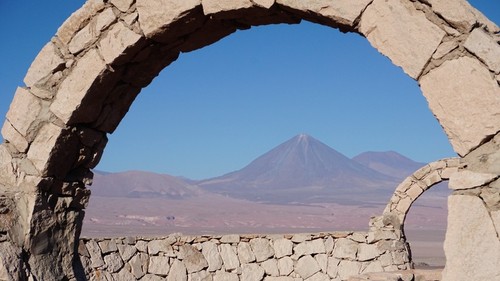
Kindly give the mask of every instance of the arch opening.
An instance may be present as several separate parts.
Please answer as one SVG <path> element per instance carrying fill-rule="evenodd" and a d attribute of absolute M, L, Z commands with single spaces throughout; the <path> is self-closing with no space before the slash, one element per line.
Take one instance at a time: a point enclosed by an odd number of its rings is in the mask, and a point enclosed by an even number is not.
<path fill-rule="evenodd" d="M 25 274 L 36 279 L 74 278 L 72 254 L 76 249 L 84 209 L 90 195 L 85 186 L 93 176 L 88 171 L 97 165 L 107 141 L 106 132 L 113 132 L 142 87 L 148 85 L 153 77 L 178 57 L 180 53 L 194 50 L 214 42 L 238 29 L 244 29 L 254 25 L 284 22 L 292 23 L 304 19 L 363 34 L 377 49 L 389 57 L 410 76 L 418 80 L 432 110 L 447 133 L 458 155 L 465 156 L 479 147 L 489 153 L 490 146 L 495 146 L 495 135 L 499 132 L 498 95 L 498 67 L 494 53 L 499 48 L 494 39 L 499 28 L 463 1 L 450 2 L 452 9 L 441 3 L 389 1 L 360 1 L 353 5 L 343 2 L 327 5 L 303 4 L 285 0 L 222 2 L 206 1 L 166 2 L 101 2 L 96 0 L 88 2 L 59 29 L 56 37 L 43 48 L 25 77 L 26 88 L 18 89 L 1 132 L 6 141 L 0 147 L 1 182 L 15 194 L 16 205 L 7 203 L 1 236 L 10 258 L 20 260 L 18 266 L 5 269 L 2 273 L 9 278 L 23 279 Z M 469 173 L 488 172 L 482 185 L 492 184 L 499 176 L 494 164 L 488 163 Z M 478 105 L 457 109 L 454 105 L 463 101 Z M 455 10 L 465 11 L 464 18 L 456 19 Z M 490 233 L 491 216 L 484 220 Z M 474 153 L 466 160 L 475 165 Z M 461 196 L 454 196 L 454 202 L 465 201 Z M 460 182 L 465 189 L 472 188 L 467 182 Z M 480 100 L 476 100 L 475 92 L 482 92 Z M 450 83 L 439 83 L 450 77 Z M 399 219 L 397 212 L 390 219 Z M 486 212 L 494 212 L 487 205 Z M 381 222 L 374 220 L 374 227 Z M 403 257 L 402 266 L 407 266 Z"/>

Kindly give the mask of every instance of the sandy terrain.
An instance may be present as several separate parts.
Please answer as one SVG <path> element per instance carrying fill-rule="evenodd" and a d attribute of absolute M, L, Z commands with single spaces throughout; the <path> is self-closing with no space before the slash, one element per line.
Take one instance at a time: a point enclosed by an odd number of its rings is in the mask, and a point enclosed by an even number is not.
<path fill-rule="evenodd" d="M 179 232 L 185 234 L 264 233 L 290 233 L 355 230 L 367 231 L 369 217 L 381 214 L 384 206 L 380 204 L 369 204 L 358 206 L 328 203 L 305 205 L 278 205 L 264 204 L 212 195 L 185 200 L 177 200 L 142 198 L 128 198 L 92 197 L 85 218 L 82 235 L 94 237 L 135 236 L 161 236 Z M 445 263 L 442 248 L 446 218 L 445 205 L 445 198 L 422 198 L 412 209 L 408 217 L 405 231 L 411 244 L 415 262 L 428 264 L 434 266 L 441 266 Z"/>

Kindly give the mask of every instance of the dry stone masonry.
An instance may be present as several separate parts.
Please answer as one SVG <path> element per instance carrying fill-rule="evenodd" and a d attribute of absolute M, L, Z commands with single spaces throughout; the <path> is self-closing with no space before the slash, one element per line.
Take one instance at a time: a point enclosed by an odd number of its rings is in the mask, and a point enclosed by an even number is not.
<path fill-rule="evenodd" d="M 4 141 L 0 148 L 0 280 L 74 280 L 84 273 L 77 255 L 81 225 L 90 194 L 86 187 L 92 183 L 92 169 L 98 164 L 107 141 L 107 134 L 114 131 L 141 89 L 147 86 L 157 74 L 184 53 L 199 49 L 235 32 L 259 25 L 282 23 L 295 24 L 305 20 L 339 29 L 343 32 L 355 32 L 366 38 L 374 47 L 418 82 L 431 110 L 447 134 L 454 149 L 461 158 L 456 170 L 452 160 L 437 163 L 430 174 L 416 175 L 400 186 L 381 219 L 372 221 L 372 226 L 379 224 L 395 232 L 402 231 L 405 214 L 414 197 L 430 183 L 449 178 L 453 192 L 449 200 L 449 222 L 445 245 L 447 260 L 443 280 L 500 280 L 500 214 L 500 62 L 499 27 L 463 0 L 139 0 L 88 0 L 83 7 L 71 15 L 39 53 L 28 70 L 23 85 L 17 89 L 1 130 Z M 167 262 L 159 255 L 143 249 L 129 257 L 120 252 L 118 245 L 138 245 L 116 242 L 118 250 L 89 242 L 85 246 L 95 269 L 99 267 L 104 274 L 114 274 L 128 268 L 148 275 L 163 276 L 168 267 L 175 274 L 167 275 L 170 280 L 186 280 L 182 269 L 193 266 L 179 252 Z M 265 253 L 255 253 L 255 262 L 248 261 L 244 270 L 240 259 L 251 258 L 243 255 L 234 260 L 234 244 L 213 238 L 217 247 L 207 248 L 202 255 L 219 255 L 226 271 L 212 278 L 233 280 L 236 276 L 258 279 L 263 269 L 267 279 L 278 277 Z M 360 251 L 353 254 L 337 269 L 342 272 L 357 268 Z M 315 260 L 318 254 L 305 255 L 303 263 L 316 261 L 318 268 L 325 264 Z M 211 271 L 219 266 L 213 262 L 195 272 Z M 290 276 L 298 276 L 298 259 Z M 347 238 L 338 243 L 362 242 Z M 307 278 L 320 278 L 325 275 L 314 275 Z M 202 274 L 190 277 L 203 279 Z M 139 244 L 151 243 L 138 239 Z"/>
<path fill-rule="evenodd" d="M 162 238 L 139 238 L 81 239 L 79 246 L 80 258 L 87 280 L 166 280 L 205 280 L 286 281 L 347 280 L 352 276 L 373 272 L 394 271 L 410 268 L 410 258 L 407 249 L 408 245 L 402 240 L 396 239 L 396 231 L 387 229 L 384 233 L 337 232 L 329 233 L 281 235 L 236 235 L 214 236 L 191 236 L 173 235 Z"/>

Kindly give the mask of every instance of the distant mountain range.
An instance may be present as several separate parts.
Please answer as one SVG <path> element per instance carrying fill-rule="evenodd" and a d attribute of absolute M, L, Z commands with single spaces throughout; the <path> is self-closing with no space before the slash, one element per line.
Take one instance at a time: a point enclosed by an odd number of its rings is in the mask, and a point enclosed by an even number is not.
<path fill-rule="evenodd" d="M 309 135 L 300 134 L 279 145 L 256 159 L 240 170 L 217 177 L 200 181 L 191 180 L 184 178 L 139 171 L 132 171 L 120 173 L 95 173 L 94 183 L 91 189 L 94 196 L 117 197 L 182 199 L 201 196 L 207 193 L 216 193 L 235 198 L 268 203 L 293 204 L 328 202 L 351 204 L 362 202 L 387 202 L 397 185 L 406 177 L 425 164 L 416 162 L 392 151 L 386 152 L 365 152 L 351 159 Z"/>

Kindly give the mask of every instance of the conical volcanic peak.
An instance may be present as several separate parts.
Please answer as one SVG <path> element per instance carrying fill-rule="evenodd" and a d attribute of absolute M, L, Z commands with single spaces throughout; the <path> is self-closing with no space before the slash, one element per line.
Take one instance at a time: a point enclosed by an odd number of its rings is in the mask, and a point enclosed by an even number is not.
<path fill-rule="evenodd" d="M 256 197 L 261 198 L 266 196 L 273 197 L 273 193 L 280 192 L 280 200 L 286 197 L 298 201 L 303 201 L 303 196 L 328 196 L 341 190 L 352 192 L 368 187 L 376 188 L 385 187 L 393 190 L 395 183 L 395 179 L 377 172 L 349 158 L 316 139 L 306 134 L 300 134 L 284 142 L 256 159 L 240 170 L 215 178 L 200 182 L 199 186 L 212 191 L 232 196 L 249 199 Z M 285 195 L 286 191 L 290 191 L 296 195 Z M 312 193 L 312 189 L 317 190 Z"/>

